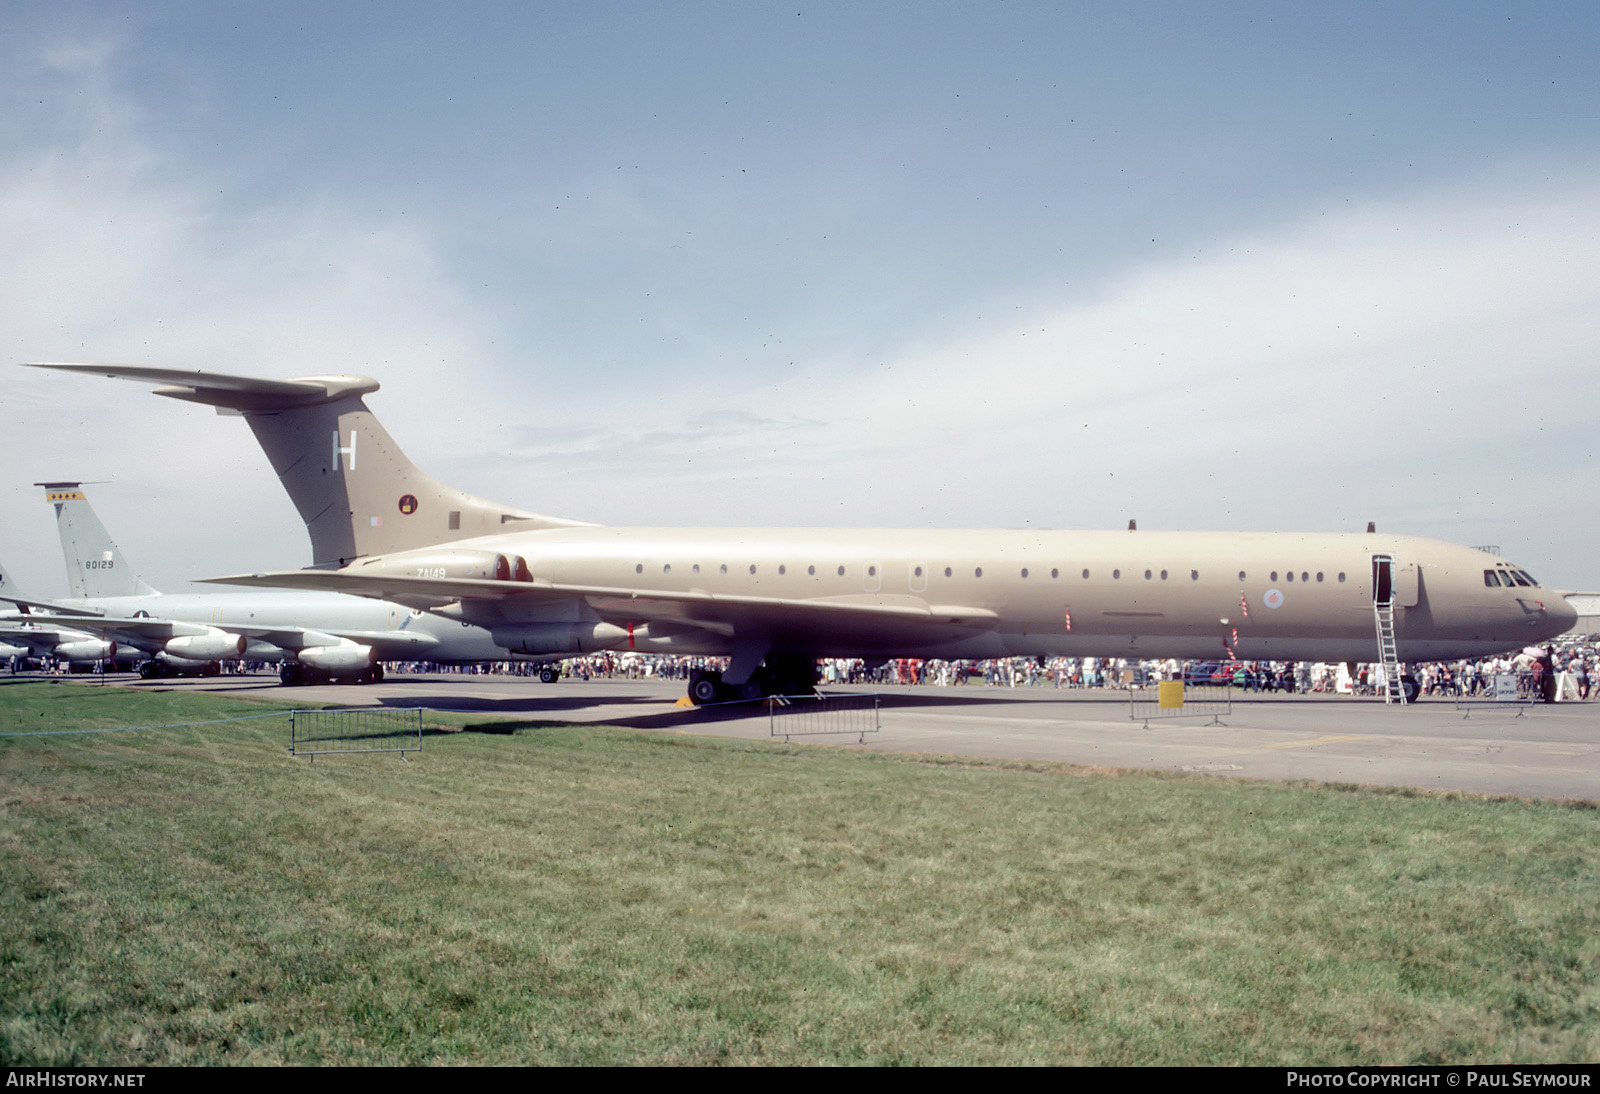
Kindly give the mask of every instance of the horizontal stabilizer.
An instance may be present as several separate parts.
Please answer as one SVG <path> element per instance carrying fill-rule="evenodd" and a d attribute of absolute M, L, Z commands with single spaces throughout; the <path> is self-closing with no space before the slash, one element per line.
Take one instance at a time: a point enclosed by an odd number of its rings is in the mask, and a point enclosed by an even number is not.
<path fill-rule="evenodd" d="M 307 377 L 279 380 L 215 373 L 112 364 L 38 362 L 27 366 L 146 382 L 158 385 L 157 394 L 203 404 L 238 410 L 255 411 L 330 403 L 346 396 L 367 394 L 378 390 L 380 385 L 371 378 L 351 375 Z"/>

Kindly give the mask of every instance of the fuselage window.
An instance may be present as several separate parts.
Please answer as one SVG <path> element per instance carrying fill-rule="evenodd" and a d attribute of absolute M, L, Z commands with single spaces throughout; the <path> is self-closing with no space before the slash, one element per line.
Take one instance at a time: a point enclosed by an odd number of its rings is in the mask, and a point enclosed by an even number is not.
<path fill-rule="evenodd" d="M 919 578 L 923 576 L 923 569 L 920 565 L 913 568 L 913 575 Z"/>
<path fill-rule="evenodd" d="M 846 571 L 844 566 L 840 565 L 837 569 L 838 576 L 844 576 Z"/>
<path fill-rule="evenodd" d="M 780 565 L 777 572 L 782 575 L 786 574 L 786 566 L 781 564 Z"/>
<path fill-rule="evenodd" d="M 643 565 L 641 563 L 636 565 L 636 574 L 642 574 L 643 570 Z"/>
<path fill-rule="evenodd" d="M 1199 575 L 1197 570 L 1191 570 L 1191 581 L 1198 581 Z"/>
<path fill-rule="evenodd" d="M 757 568 L 756 564 L 751 564 L 749 567 L 749 573 L 753 575 L 757 573 Z"/>
<path fill-rule="evenodd" d="M 699 564 L 693 564 L 691 570 L 692 574 L 698 575 L 700 571 L 700 567 Z"/>
<path fill-rule="evenodd" d="M 1052 568 L 1051 573 L 1051 579 L 1059 579 L 1059 568 Z"/>
<path fill-rule="evenodd" d="M 1278 572 L 1272 571 L 1269 575 L 1269 580 L 1274 583 L 1278 581 Z"/>
<path fill-rule="evenodd" d="M 1120 580 L 1120 569 L 1113 569 L 1112 575 L 1114 580 Z"/>
<path fill-rule="evenodd" d="M 1242 582 L 1246 580 L 1246 571 L 1240 571 L 1238 575 L 1239 580 Z"/>
<path fill-rule="evenodd" d="M 973 575 L 977 578 L 981 578 L 983 573 L 982 568 L 980 567 L 976 567 Z"/>
<path fill-rule="evenodd" d="M 876 576 L 876 569 L 877 569 L 875 565 L 869 565 L 867 569 L 867 576 Z"/>
<path fill-rule="evenodd" d="M 1020 572 L 1021 578 L 1026 579 L 1029 574 L 1028 568 L 1022 568 Z"/>
<path fill-rule="evenodd" d="M 719 568 L 719 572 L 725 575 L 727 572 L 727 564 L 721 564 Z"/>
<path fill-rule="evenodd" d="M 1344 583 L 1346 580 L 1346 575 L 1343 571 L 1338 574 L 1337 580 L 1341 583 Z"/>
<path fill-rule="evenodd" d="M 1323 572 L 1318 572 L 1316 575 L 1316 581 L 1321 584 L 1324 580 L 1325 576 Z"/>
<path fill-rule="evenodd" d="M 1090 578 L 1090 570 L 1085 568 L 1082 572 L 1082 578 L 1086 580 Z"/>
<path fill-rule="evenodd" d="M 1286 578 L 1288 582 L 1292 583 L 1295 579 L 1295 574 L 1291 571 L 1286 574 Z"/>
<path fill-rule="evenodd" d="M 664 564 L 663 569 L 663 574 L 671 574 L 671 564 Z"/>
<path fill-rule="evenodd" d="M 1160 573 L 1160 579 L 1164 581 L 1168 580 L 1168 571 L 1162 570 Z"/>
<path fill-rule="evenodd" d="M 944 576 L 948 578 L 952 576 L 952 568 L 947 566 L 944 570 Z"/>
<path fill-rule="evenodd" d="M 807 572 L 809 576 L 815 576 L 816 569 L 814 565 L 810 565 Z"/>
<path fill-rule="evenodd" d="M 1144 573 L 1144 579 L 1148 581 L 1152 579 L 1152 571 L 1148 569 Z"/>

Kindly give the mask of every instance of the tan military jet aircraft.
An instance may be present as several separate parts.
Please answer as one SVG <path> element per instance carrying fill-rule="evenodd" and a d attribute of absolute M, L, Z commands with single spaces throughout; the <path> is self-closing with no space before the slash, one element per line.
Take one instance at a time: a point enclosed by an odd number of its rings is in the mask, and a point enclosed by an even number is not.
<path fill-rule="evenodd" d="M 49 368 L 155 383 L 156 393 L 244 416 L 305 521 L 314 550 L 312 569 L 214 578 L 225 583 L 336 591 L 392 600 L 489 628 L 500 646 L 526 655 L 618 650 L 731 655 L 728 671 L 696 675 L 688 690 L 695 703 L 809 688 L 817 657 L 973 659 L 1045 655 L 1396 662 L 1481 656 L 1543 641 L 1569 630 L 1577 616 L 1563 597 L 1491 553 L 1427 539 L 1379 534 L 964 530 L 603 527 L 540 515 L 491 502 L 442 485 L 413 466 L 363 402 L 380 385 L 369 377 L 332 375 L 279 380 L 118 365 L 43 364 Z"/>

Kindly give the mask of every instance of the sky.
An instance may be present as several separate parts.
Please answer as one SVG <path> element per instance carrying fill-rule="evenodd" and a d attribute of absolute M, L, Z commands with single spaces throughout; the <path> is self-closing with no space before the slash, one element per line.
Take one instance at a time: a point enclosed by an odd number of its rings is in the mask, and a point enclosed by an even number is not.
<path fill-rule="evenodd" d="M 0 9 L 0 431 L 0 561 L 31 594 L 65 591 L 53 516 L 34 482 L 83 479 L 101 517 L 151 585 L 172 592 L 203 576 L 309 563 L 305 531 L 243 423 L 123 382 L 15 368 L 15 361 L 98 361 L 271 376 L 356 372 L 383 383 L 367 401 L 418 466 L 452 486 L 528 510 L 607 524 L 1107 528 L 1355 531 L 1365 527 L 1495 547 L 1550 586 L 1600 590 L 1600 428 L 1600 7 L 1589 3 L 728 3 L 7 3 Z"/>

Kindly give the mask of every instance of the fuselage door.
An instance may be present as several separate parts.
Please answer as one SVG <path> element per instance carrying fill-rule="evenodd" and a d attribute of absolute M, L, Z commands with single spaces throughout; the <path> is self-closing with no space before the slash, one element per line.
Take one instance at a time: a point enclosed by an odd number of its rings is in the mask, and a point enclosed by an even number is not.
<path fill-rule="evenodd" d="M 1419 568 L 1415 562 L 1400 562 L 1394 564 L 1393 578 L 1394 584 L 1393 594 L 1395 606 L 1408 607 L 1416 606 L 1419 601 Z"/>
<path fill-rule="evenodd" d="M 1418 566 L 1414 563 L 1397 564 L 1391 555 L 1378 554 L 1372 556 L 1373 570 L 1373 601 L 1376 606 L 1411 607 L 1417 605 L 1419 598 Z"/>
<path fill-rule="evenodd" d="M 1372 585 L 1374 605 L 1380 607 L 1392 606 L 1394 599 L 1394 568 L 1392 556 L 1384 554 L 1372 555 L 1373 577 Z"/>

